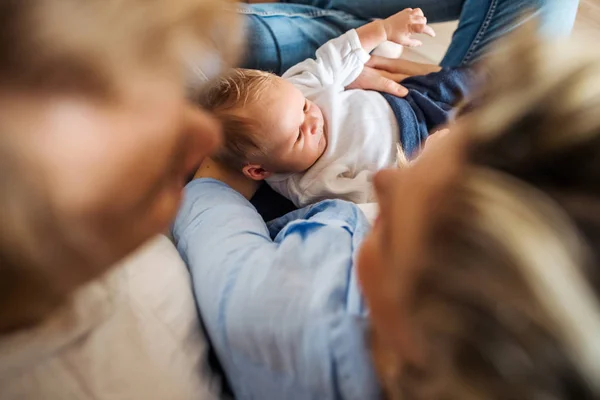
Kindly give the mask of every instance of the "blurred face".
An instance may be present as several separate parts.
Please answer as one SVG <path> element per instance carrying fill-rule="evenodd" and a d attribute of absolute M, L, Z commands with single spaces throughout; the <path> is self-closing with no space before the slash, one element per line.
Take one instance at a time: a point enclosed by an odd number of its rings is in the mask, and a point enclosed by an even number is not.
<path fill-rule="evenodd" d="M 307 170 L 320 158 L 327 146 L 325 122 L 320 108 L 302 95 L 300 91 L 290 83 L 278 77 L 274 77 L 274 82 L 267 87 L 261 96 L 260 100 L 250 105 L 246 110 L 247 116 L 259 119 L 264 130 L 264 145 L 268 150 L 268 158 L 263 160 L 257 160 L 265 170 L 278 173 L 299 172 Z"/>
<path fill-rule="evenodd" d="M 440 192 L 446 188 L 458 172 L 462 139 L 456 127 L 451 134 L 438 136 L 428 144 L 419 159 L 409 168 L 380 171 L 373 179 L 380 209 L 380 213 L 370 233 L 361 246 L 357 263 L 358 274 L 363 292 L 371 312 L 370 317 L 373 330 L 373 351 L 380 375 L 383 379 L 389 372 L 389 364 L 393 364 L 393 373 L 397 373 L 403 362 L 408 360 L 417 365 L 423 361 L 422 348 L 416 328 L 411 322 L 410 307 L 413 288 L 419 273 L 420 260 L 427 251 L 423 247 L 430 216 L 435 213 L 436 201 L 444 197 Z"/>
<path fill-rule="evenodd" d="M 1 103 L 2 111 L 11 117 L 12 131 L 19 133 L 20 148 L 25 149 L 31 172 L 47 194 L 51 210 L 62 222 L 68 243 L 77 253 L 86 255 L 90 275 L 96 274 L 128 253 L 153 235 L 166 231 L 177 210 L 186 178 L 219 142 L 220 128 L 211 117 L 186 102 L 182 90 L 175 80 L 154 76 L 137 76 L 138 80 L 131 80 L 118 100 L 109 104 L 78 97 L 11 96 Z"/>

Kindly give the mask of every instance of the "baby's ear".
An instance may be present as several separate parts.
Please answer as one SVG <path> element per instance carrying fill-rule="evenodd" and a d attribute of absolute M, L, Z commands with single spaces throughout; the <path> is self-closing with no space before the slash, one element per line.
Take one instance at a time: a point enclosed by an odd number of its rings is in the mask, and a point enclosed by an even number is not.
<path fill-rule="evenodd" d="M 272 173 L 264 169 L 261 165 L 255 164 L 250 164 L 243 167 L 243 174 L 249 178 L 258 181 L 264 180 L 265 179 L 272 175 Z"/>

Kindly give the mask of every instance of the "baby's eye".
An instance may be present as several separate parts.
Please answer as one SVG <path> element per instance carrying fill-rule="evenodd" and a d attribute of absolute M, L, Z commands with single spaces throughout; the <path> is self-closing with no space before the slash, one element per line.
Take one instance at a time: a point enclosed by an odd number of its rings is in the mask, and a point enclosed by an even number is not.
<path fill-rule="evenodd" d="M 296 142 L 298 143 L 301 139 L 302 135 L 302 131 L 300 128 L 299 131 L 298 136 Z"/>
<path fill-rule="evenodd" d="M 306 99 L 304 104 L 303 111 L 306 113 L 307 112 L 309 107 L 308 102 Z"/>

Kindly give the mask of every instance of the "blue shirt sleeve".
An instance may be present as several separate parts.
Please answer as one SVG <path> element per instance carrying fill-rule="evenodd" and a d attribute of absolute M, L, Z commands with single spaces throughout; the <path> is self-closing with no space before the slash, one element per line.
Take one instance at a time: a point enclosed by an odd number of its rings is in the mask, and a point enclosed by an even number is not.
<path fill-rule="evenodd" d="M 227 185 L 211 179 L 199 179 L 187 186 L 182 208 L 173 227 L 173 234 L 177 247 L 190 269 L 200 312 L 212 342 L 238 399 L 374 399 L 380 396 L 368 350 L 367 334 L 367 314 L 356 280 L 354 268 L 355 253 L 368 225 L 360 210 L 353 204 L 335 200 L 322 202 L 293 212 L 266 225 L 250 203 Z"/>

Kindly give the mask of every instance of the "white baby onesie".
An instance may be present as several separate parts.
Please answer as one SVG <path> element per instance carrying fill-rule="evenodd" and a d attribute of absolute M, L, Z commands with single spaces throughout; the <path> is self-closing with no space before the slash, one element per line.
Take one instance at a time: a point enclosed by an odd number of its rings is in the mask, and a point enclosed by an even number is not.
<path fill-rule="evenodd" d="M 394 113 L 388 103 L 380 93 L 366 90 L 345 90 L 345 88 L 359 76 L 370 57 L 361 46 L 358 35 L 354 29 L 343 35 L 326 43 L 316 51 L 316 59 L 308 59 L 289 69 L 282 77 L 300 89 L 304 96 L 319 106 L 324 115 L 328 145 L 323 155 L 310 169 L 302 173 L 284 174 L 275 174 L 266 180 L 272 188 L 300 207 L 328 198 L 338 198 L 360 203 L 373 202 L 371 179 L 374 173 L 379 170 L 395 164 L 399 129 Z"/>

